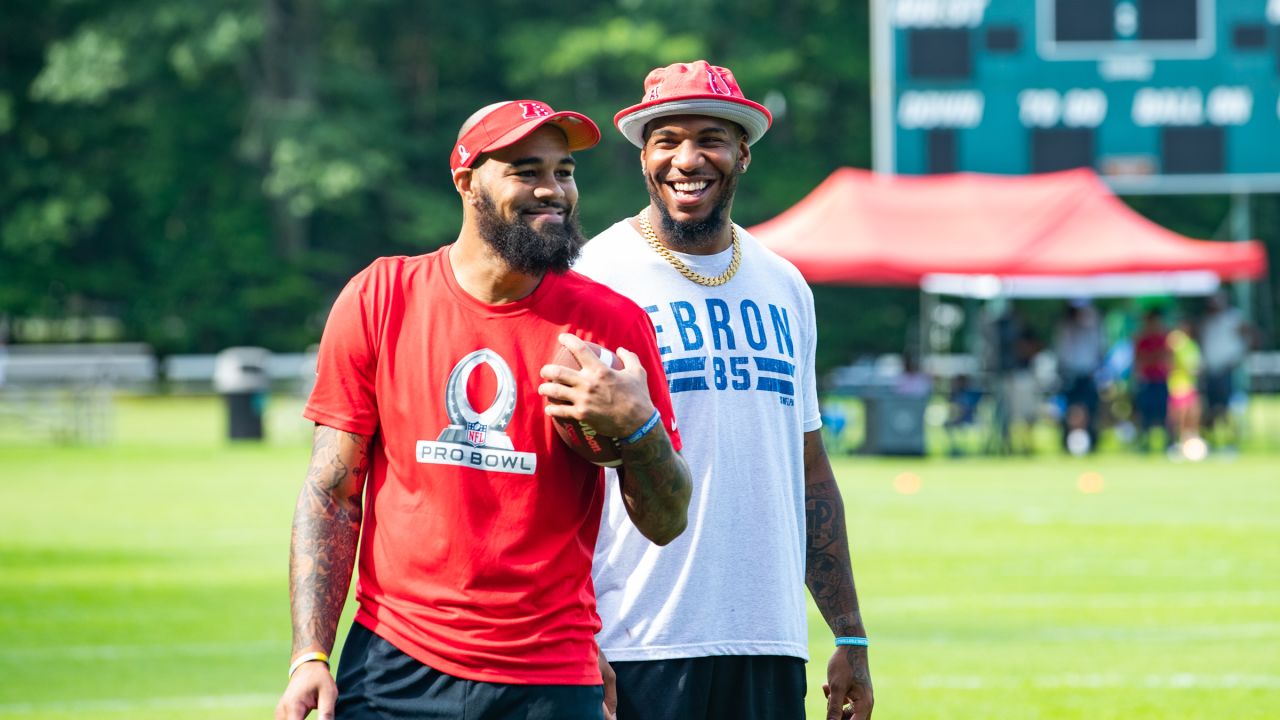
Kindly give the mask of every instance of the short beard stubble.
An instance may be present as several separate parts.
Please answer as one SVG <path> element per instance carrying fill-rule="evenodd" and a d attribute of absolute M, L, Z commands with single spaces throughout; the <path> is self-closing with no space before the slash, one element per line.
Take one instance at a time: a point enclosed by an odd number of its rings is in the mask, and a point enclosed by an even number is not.
<path fill-rule="evenodd" d="M 711 246 L 728 220 L 726 211 L 733 200 L 738 182 L 738 174 L 730 173 L 725 178 L 718 198 L 708 214 L 701 220 L 681 222 L 674 219 L 659 194 L 657 183 L 652 177 L 646 176 L 646 186 L 651 199 L 651 203 L 658 211 L 664 236 L 673 249 L 684 251 L 695 251 Z"/>

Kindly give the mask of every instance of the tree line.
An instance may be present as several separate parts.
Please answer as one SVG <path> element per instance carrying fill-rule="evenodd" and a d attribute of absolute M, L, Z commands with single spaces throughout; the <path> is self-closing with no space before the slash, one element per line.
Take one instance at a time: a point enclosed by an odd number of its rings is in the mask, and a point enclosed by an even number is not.
<path fill-rule="evenodd" d="M 589 114 L 605 130 L 602 145 L 578 156 L 582 222 L 589 236 L 646 204 L 635 149 L 610 127 L 614 112 L 640 100 L 643 76 L 653 67 L 702 57 L 731 68 L 748 95 L 767 103 L 778 117 L 767 139 L 753 148 L 753 171 L 740 185 L 733 218 L 750 227 L 793 205 L 838 166 L 870 166 L 870 80 L 867 3 L 830 0 L 609 0 L 597 3 L 496 0 L 460 4 L 401 0 L 120 0 L 9 0 L 0 9 L 0 312 L 11 332 L 25 318 L 67 319 L 121 339 L 150 343 L 159 353 L 210 352 L 241 343 L 295 351 L 317 341 L 330 303 L 346 279 L 378 255 L 418 254 L 452 241 L 460 224 L 460 208 L 446 160 L 459 125 L 473 110 L 497 100 L 532 97 Z M 883 288 L 817 288 L 824 366 L 846 362 L 855 353 L 899 350 L 911 336 L 915 291 Z M 1225 199 L 1146 198 L 1138 209 L 1178 231 L 1211 237 L 1225 212 Z M 1277 257 L 1280 205 L 1265 197 L 1255 203 L 1255 226 Z"/>

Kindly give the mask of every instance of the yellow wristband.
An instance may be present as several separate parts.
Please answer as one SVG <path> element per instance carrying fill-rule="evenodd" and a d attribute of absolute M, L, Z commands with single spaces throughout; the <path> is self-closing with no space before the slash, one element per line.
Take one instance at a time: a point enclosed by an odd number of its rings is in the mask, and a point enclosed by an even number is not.
<path fill-rule="evenodd" d="M 329 657 L 325 652 L 317 651 L 304 653 L 293 660 L 288 671 L 288 676 L 291 678 L 296 671 L 304 664 L 311 661 L 319 661 L 324 663 L 328 666 Z"/>

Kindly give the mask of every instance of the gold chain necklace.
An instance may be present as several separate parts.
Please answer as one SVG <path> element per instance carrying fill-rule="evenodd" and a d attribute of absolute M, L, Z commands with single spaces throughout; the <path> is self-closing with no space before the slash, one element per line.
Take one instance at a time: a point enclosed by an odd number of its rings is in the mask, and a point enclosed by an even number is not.
<path fill-rule="evenodd" d="M 686 278 L 695 283 L 709 287 L 715 287 L 723 285 L 732 279 L 739 268 L 741 257 L 740 241 L 734 225 L 730 221 L 733 253 L 729 266 L 723 274 L 713 277 L 702 275 L 689 268 L 686 264 L 659 241 L 648 219 L 648 209 L 640 213 L 638 220 L 643 236 L 651 247 L 662 257 Z"/>

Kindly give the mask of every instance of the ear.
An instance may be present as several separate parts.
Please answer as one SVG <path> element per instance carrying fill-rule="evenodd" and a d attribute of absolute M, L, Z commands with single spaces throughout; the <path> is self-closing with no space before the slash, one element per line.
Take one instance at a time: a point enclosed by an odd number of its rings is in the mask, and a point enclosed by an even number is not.
<path fill-rule="evenodd" d="M 463 167 L 453 170 L 452 175 L 453 183 L 457 192 L 462 196 L 464 203 L 470 203 L 474 195 L 473 188 L 474 172 L 473 168 L 467 167 Z"/>
<path fill-rule="evenodd" d="M 745 133 L 739 136 L 738 141 L 738 160 L 737 165 L 739 174 L 746 172 L 751 160 L 751 154 L 750 147 Z"/>

